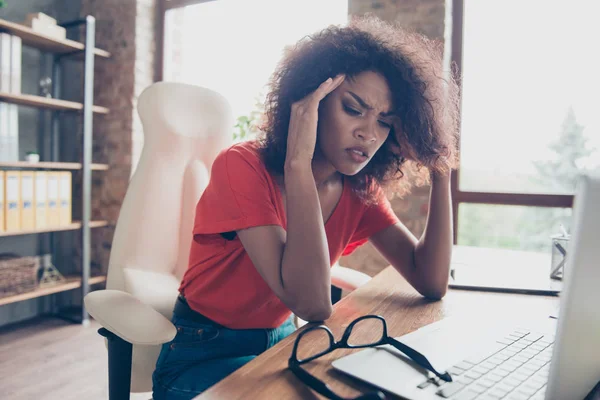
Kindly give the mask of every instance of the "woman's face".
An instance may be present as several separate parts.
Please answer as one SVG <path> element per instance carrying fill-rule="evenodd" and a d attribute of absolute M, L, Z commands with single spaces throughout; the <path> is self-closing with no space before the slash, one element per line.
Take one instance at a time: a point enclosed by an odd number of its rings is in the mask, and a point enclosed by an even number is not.
<path fill-rule="evenodd" d="M 345 175 L 355 175 L 363 169 L 386 140 L 390 132 L 394 118 L 390 113 L 392 106 L 392 95 L 389 87 L 384 77 L 378 73 L 370 71 L 365 71 L 351 78 L 347 77 L 341 85 L 323 100 L 319 110 L 319 116 L 317 146 L 322 156 L 339 172 Z"/>

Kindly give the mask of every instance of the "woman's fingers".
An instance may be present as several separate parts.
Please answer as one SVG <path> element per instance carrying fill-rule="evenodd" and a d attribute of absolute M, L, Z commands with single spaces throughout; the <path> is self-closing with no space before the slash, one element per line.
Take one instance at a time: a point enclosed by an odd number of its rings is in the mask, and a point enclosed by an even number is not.
<path fill-rule="evenodd" d="M 340 74 L 333 78 L 329 78 L 318 87 L 312 95 L 313 100 L 319 102 L 335 89 L 341 85 L 345 78 L 345 75 Z"/>

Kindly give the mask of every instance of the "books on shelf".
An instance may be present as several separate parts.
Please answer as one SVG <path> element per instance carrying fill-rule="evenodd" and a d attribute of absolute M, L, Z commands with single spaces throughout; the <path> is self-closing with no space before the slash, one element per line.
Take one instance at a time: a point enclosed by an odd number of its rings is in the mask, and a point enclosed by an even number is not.
<path fill-rule="evenodd" d="M 34 175 L 33 171 L 21 171 L 20 175 L 21 180 L 20 183 L 20 230 L 30 230 L 35 228 L 34 189 Z"/>
<path fill-rule="evenodd" d="M 5 231 L 15 231 L 20 230 L 20 210 L 19 206 L 20 184 L 20 171 L 5 171 L 4 204 L 4 209 Z"/>
<path fill-rule="evenodd" d="M 41 229 L 46 228 L 48 224 L 47 219 L 47 171 L 35 171 L 35 225 L 37 229 Z"/>
<path fill-rule="evenodd" d="M 0 232 L 15 232 L 66 226 L 72 224 L 72 173 L 67 171 L 0 171 L 0 182 L 2 186 L 0 201 Z"/>
<path fill-rule="evenodd" d="M 6 33 L 0 33 L 0 91 L 15 94 L 21 94 L 21 88 L 22 44 L 22 39 L 16 36 L 12 36 Z M 19 142 L 18 105 L 0 102 L 0 161 L 19 161 Z"/>
<path fill-rule="evenodd" d="M 5 185 L 4 181 L 5 177 L 5 175 L 4 171 L 0 171 L 0 232 L 2 232 L 5 230 L 4 215 L 5 214 L 4 209 L 4 201 L 5 197 L 4 195 Z"/>

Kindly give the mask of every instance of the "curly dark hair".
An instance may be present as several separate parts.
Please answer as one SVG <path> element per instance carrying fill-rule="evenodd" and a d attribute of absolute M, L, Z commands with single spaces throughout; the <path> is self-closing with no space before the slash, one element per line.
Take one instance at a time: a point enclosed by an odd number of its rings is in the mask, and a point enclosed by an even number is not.
<path fill-rule="evenodd" d="M 388 192 L 404 195 L 413 183 L 423 183 L 428 181 L 428 175 L 424 173 L 423 166 L 433 173 L 447 173 L 457 164 L 458 118 L 458 86 L 453 73 L 444 74 L 442 60 L 443 44 L 370 16 L 351 19 L 347 26 L 331 26 L 315 34 L 303 38 L 294 46 L 288 48 L 270 80 L 270 91 L 266 97 L 264 122 L 260 128 L 263 133 L 260 148 L 262 157 L 268 169 L 273 173 L 282 174 L 285 161 L 288 131 L 292 104 L 312 92 L 326 79 L 342 73 L 351 78 L 365 71 L 375 71 L 385 78 L 392 92 L 393 109 L 399 120 L 382 146 L 362 171 L 349 179 L 356 193 L 367 202 L 373 201 L 374 189 L 379 185 Z M 415 179 L 406 179 L 409 175 Z"/>

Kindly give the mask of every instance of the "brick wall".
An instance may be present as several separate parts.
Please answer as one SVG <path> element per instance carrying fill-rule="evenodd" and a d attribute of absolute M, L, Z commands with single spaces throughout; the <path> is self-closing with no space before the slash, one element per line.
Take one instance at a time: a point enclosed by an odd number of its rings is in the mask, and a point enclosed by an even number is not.
<path fill-rule="evenodd" d="M 446 23 L 446 0 L 349 0 L 349 16 L 358 16 L 368 14 L 372 14 L 384 20 L 397 23 L 404 27 L 423 34 L 431 38 L 444 40 L 449 28 Z M 393 198 L 392 205 L 394 210 L 400 219 L 412 233 L 419 237 L 422 233 L 425 226 L 428 209 L 429 187 L 420 187 L 413 189 L 412 193 L 402 198 Z M 356 250 L 351 256 L 344 257 L 339 261 L 341 265 L 362 271 L 372 276 L 375 275 L 388 265 L 387 261 L 379 254 L 371 244 L 367 244 Z"/>
<path fill-rule="evenodd" d="M 136 109 L 137 98 L 143 89 L 154 81 L 155 37 L 154 29 L 156 0 L 82 0 L 82 15 L 95 15 L 97 27 L 96 38 L 97 46 L 111 52 L 112 56 L 110 60 L 97 60 L 95 71 L 95 100 L 97 104 L 109 107 L 111 111 L 107 116 L 96 116 L 94 124 L 94 160 L 98 162 L 108 162 L 110 169 L 104 172 L 93 172 L 93 219 L 109 220 L 111 227 L 92 230 L 92 269 L 107 269 L 114 228 L 131 175 L 138 161 L 143 141 L 143 135 Z"/>

